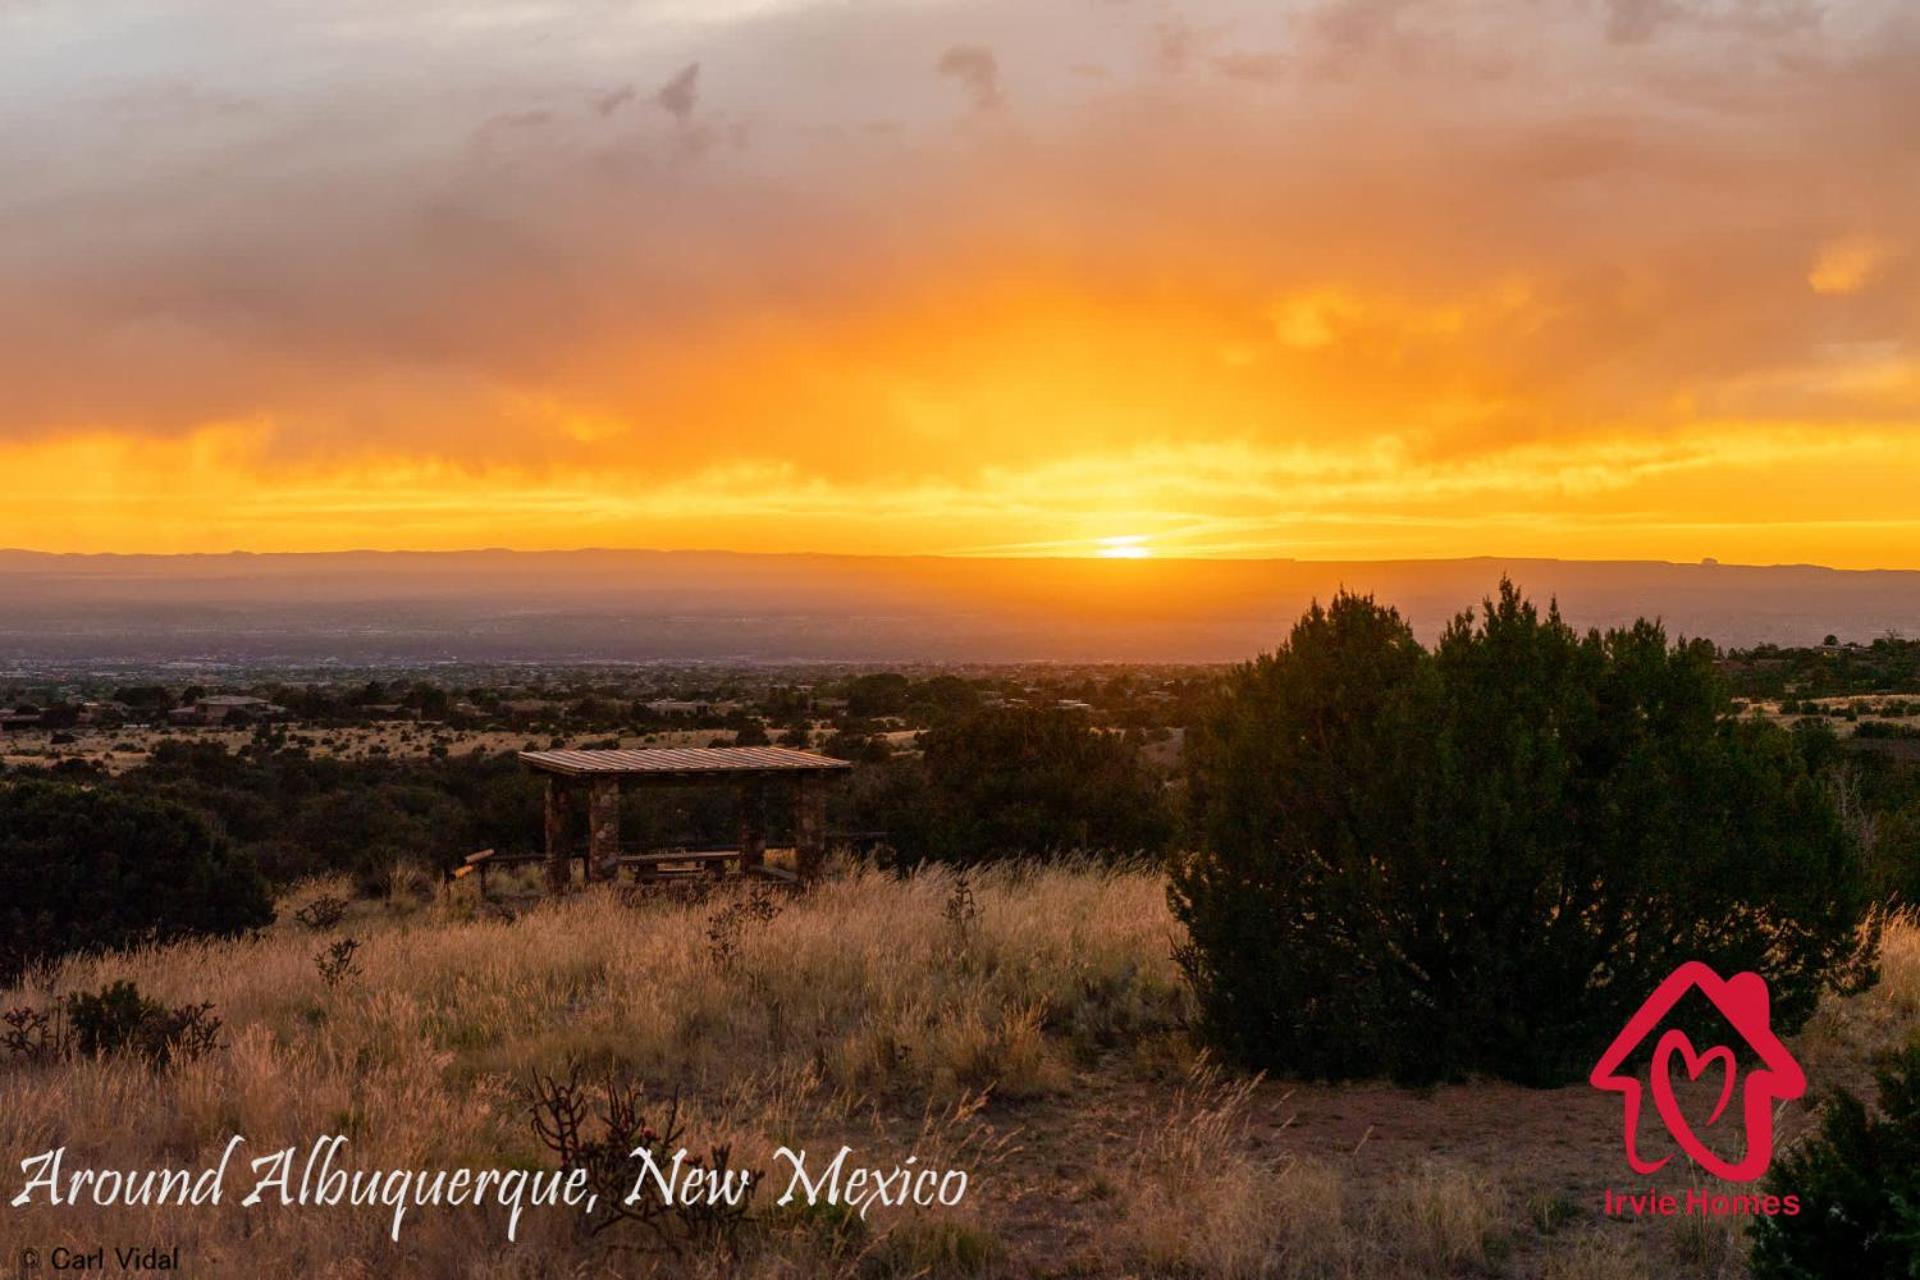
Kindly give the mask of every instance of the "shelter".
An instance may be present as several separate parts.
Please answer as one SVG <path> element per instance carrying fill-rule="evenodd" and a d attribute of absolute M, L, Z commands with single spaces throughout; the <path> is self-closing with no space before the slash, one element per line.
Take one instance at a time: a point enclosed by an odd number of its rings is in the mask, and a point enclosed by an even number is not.
<path fill-rule="evenodd" d="M 797 869 L 802 878 L 816 874 L 826 850 L 825 789 L 832 778 L 850 771 L 850 763 L 809 752 L 779 747 L 521 751 L 521 763 L 545 776 L 545 854 L 550 889 L 563 890 L 571 879 L 569 861 L 577 849 L 583 857 L 585 879 L 612 878 L 622 865 L 632 866 L 644 877 L 680 868 L 737 861 L 743 874 L 780 875 L 765 865 L 768 803 L 778 796 L 791 806 Z M 739 845 L 731 849 L 622 854 L 620 839 L 620 804 L 624 786 L 735 785 L 741 792 Z M 586 815 L 586 840 L 582 847 L 574 835 L 576 812 Z"/>

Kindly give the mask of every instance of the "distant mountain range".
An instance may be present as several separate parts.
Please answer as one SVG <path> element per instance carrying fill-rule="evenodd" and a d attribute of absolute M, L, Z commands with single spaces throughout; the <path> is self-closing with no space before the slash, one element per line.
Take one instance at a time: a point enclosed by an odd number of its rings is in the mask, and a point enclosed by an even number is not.
<path fill-rule="evenodd" d="M 1583 627 L 1659 616 L 1673 633 L 1709 637 L 1725 645 L 1818 643 L 1828 633 L 1862 641 L 1890 631 L 1920 635 L 1920 572 L 1495 558 L 1431 561 L 965 559 L 633 551 L 238 554 L 205 556 L 65 555 L 0 550 L 0 657 L 52 659 L 404 660 L 1057 661 L 1235 661 L 1273 647 L 1308 603 L 1345 586 L 1393 602 L 1425 639 L 1509 575 L 1537 600 L 1557 597 L 1567 619 Z"/>

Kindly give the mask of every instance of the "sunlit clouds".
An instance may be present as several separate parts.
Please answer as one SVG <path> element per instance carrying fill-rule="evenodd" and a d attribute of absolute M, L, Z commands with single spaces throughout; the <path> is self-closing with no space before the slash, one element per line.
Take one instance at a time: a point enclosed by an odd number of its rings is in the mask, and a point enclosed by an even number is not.
<path fill-rule="evenodd" d="M 1593 0 L 971 2 L 496 4 L 0 3 L 0 546 L 126 551 L 601 545 L 956 554 L 1378 558 L 1496 554 L 1920 565 L 1920 262 L 1917 258 L 1920 15 L 1894 0 L 1683 0 L 1655 6 Z"/>

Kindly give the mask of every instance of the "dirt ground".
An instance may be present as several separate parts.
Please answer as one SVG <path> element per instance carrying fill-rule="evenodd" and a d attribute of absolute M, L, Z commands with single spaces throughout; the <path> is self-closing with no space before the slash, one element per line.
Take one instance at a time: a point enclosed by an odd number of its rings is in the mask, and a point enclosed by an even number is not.
<path fill-rule="evenodd" d="M 1265 1080 L 1253 1093 L 1251 1140 L 1264 1160 L 1320 1160 L 1337 1172 L 1349 1200 L 1379 1194 L 1411 1170 L 1433 1162 L 1482 1174 L 1502 1205 L 1497 1215 L 1508 1224 L 1499 1253 L 1483 1273 L 1536 1277 L 1564 1258 L 1566 1241 L 1594 1233 L 1614 1238 L 1628 1275 L 1738 1278 L 1746 1274 L 1742 1223 L 1733 1219 L 1611 1217 L 1602 1212 L 1604 1191 L 1639 1193 L 1651 1185 L 1674 1195 L 1725 1189 L 1693 1173 L 1683 1157 L 1652 1180 L 1632 1173 L 1623 1155 L 1620 1100 L 1584 1085 L 1537 1091 L 1499 1083 L 1476 1083 L 1416 1091 L 1380 1084 L 1325 1084 Z M 1032 1274 L 1058 1276 L 1108 1274 L 1102 1172 L 1124 1162 L 1143 1130 L 1164 1120 L 1168 1089 L 1091 1073 L 1076 1080 L 1071 1107 L 1052 1102 L 995 1108 L 1003 1122 L 1019 1125 L 1018 1151 L 979 1184 L 1001 1236 Z M 1673 1149 L 1656 1120 L 1640 1127 L 1641 1152 L 1655 1159 Z M 1805 1126 L 1808 1109 L 1800 1102 L 1784 1120 L 1783 1142 Z M 1679 1090 L 1692 1115 L 1711 1109 L 1711 1100 L 1696 1090 Z M 1467 1265 L 1455 1274 L 1482 1274 L 1484 1269 Z"/>

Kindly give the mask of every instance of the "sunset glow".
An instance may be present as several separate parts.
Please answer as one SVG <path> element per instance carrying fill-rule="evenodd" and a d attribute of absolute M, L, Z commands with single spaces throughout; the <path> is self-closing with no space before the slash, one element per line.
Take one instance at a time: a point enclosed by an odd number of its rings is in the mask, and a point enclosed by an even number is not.
<path fill-rule="evenodd" d="M 613 546 L 1095 557 L 1409 558 L 1487 554 L 1920 566 L 1920 275 L 1910 157 L 1920 15 L 1894 0 L 1769 5 L 1200 0 L 1168 6 L 1007 2 L 599 6 L 339 5 L 292 29 L 252 5 L 109 1 L 0 7 L 0 43 L 16 67 L 0 98 L 0 318 L 0 544 L 74 552 Z M 431 52 L 432 86 L 408 68 Z"/>

